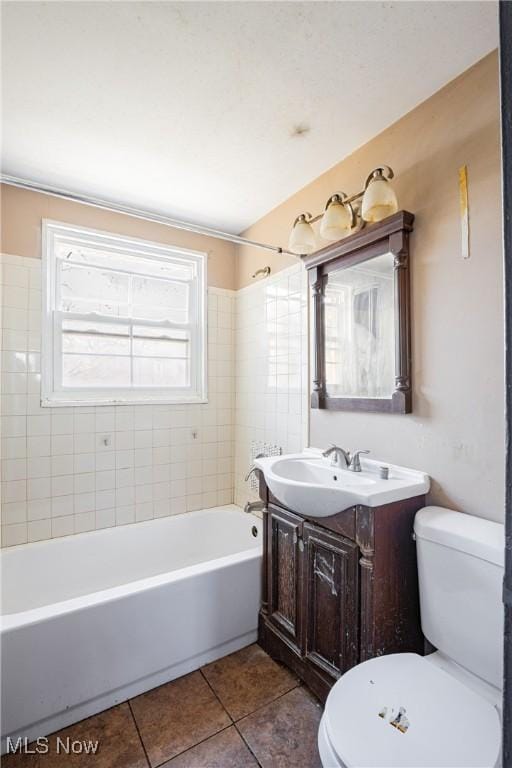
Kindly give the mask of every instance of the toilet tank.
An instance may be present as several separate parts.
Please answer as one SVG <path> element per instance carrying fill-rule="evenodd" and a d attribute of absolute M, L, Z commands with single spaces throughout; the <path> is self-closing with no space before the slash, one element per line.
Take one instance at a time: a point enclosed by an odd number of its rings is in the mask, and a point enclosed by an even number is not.
<path fill-rule="evenodd" d="M 440 507 L 426 507 L 417 513 L 414 525 L 417 547 L 422 632 L 439 651 L 472 673 L 498 688 L 502 688 L 503 620 L 502 587 L 504 571 L 504 525 Z"/>

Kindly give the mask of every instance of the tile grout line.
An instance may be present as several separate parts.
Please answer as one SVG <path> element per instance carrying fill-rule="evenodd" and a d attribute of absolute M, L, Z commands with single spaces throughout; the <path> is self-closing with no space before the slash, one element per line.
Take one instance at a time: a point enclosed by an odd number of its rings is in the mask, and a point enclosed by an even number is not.
<path fill-rule="evenodd" d="M 304 687 L 299 680 L 296 685 L 295 685 L 289 689 L 257 707 L 253 710 L 243 715 L 238 719 L 233 721 L 235 725 L 250 716 L 279 700 L 295 689 Z"/>
<path fill-rule="evenodd" d="M 225 731 L 234 726 L 233 721 L 230 724 L 202 739 L 195 744 L 188 747 L 170 758 L 164 759 L 164 761 L 153 766 L 152 767 L 150 763 L 150 768 L 159 768 L 169 762 L 180 756 L 184 755 L 210 739 Z"/>
<path fill-rule="evenodd" d="M 226 712 L 232 723 L 229 727 L 234 727 L 236 731 L 251 754 L 255 760 L 257 764 L 258 768 L 262 768 L 262 767 L 257 757 L 250 746 L 237 727 L 236 722 L 224 705 L 206 676 L 203 672 L 203 668 L 199 668 L 203 678 L 206 682 L 212 691 L 215 697 L 219 702 L 222 707 Z"/>
<path fill-rule="evenodd" d="M 204 679 L 208 686 L 219 703 L 228 716 L 232 725 L 235 721 L 229 712 L 224 705 L 222 701 L 206 676 L 203 671 L 202 666 L 199 670 L 203 679 Z"/>
<path fill-rule="evenodd" d="M 240 736 L 255 759 L 259 767 L 259 768 L 263 768 L 255 753 L 244 735 L 240 730 L 238 726 L 239 723 L 268 706 L 279 700 L 295 689 L 302 687 L 302 686 L 299 680 L 296 685 L 270 701 L 262 705 L 251 712 L 234 721 L 234 726 L 237 732 Z"/>
<path fill-rule="evenodd" d="M 145 756 L 147 762 L 148 768 L 153 768 L 150 760 L 141 735 L 139 727 L 132 709 L 131 703 L 131 699 L 128 699 L 127 702 L 138 736 Z"/>
<path fill-rule="evenodd" d="M 265 707 L 277 701 L 295 689 L 301 687 L 301 682 L 297 679 L 296 684 L 288 690 L 246 714 L 236 720 L 233 718 L 224 705 L 222 701 L 203 672 L 203 668 L 200 668 L 199 670 L 218 701 L 226 712 L 237 732 L 251 754 L 254 758 L 259 768 L 262 768 L 261 764 L 247 740 L 239 729 L 237 724 L 246 718 L 259 711 Z"/>
<path fill-rule="evenodd" d="M 302 684 L 300 680 L 298 680 L 296 685 L 265 704 L 262 705 L 251 712 L 245 715 L 234 722 L 234 726 L 237 732 L 257 762 L 259 768 L 263 768 L 263 767 L 244 735 L 238 727 L 241 722 L 268 706 L 281 699 L 294 690 L 301 688 L 305 689 L 310 695 L 312 695 L 308 688 Z"/>
<path fill-rule="evenodd" d="M 247 713 L 236 719 L 229 713 L 225 706 L 206 676 L 203 672 L 204 667 L 201 667 L 199 670 L 215 696 L 234 724 L 260 710 L 266 706 L 278 700 L 296 688 L 301 687 L 305 687 L 300 680 L 293 675 L 296 681 L 294 685 L 286 691 L 264 703 Z M 285 670 L 287 668 L 280 664 Z M 258 645 L 258 647 L 262 647 Z"/>
<path fill-rule="evenodd" d="M 259 768 L 263 768 L 255 753 L 250 745 L 246 739 L 237 726 L 236 722 L 235 721 L 234 726 L 236 731 L 239 735 L 243 742 L 246 746 L 250 753 L 254 758 Z"/>
<path fill-rule="evenodd" d="M 219 703 L 221 707 L 228 717 L 230 721 L 228 725 L 209 735 L 182 751 L 178 753 L 171 758 L 165 759 L 164 761 L 153 766 L 149 762 L 150 768 L 158 768 L 178 756 L 185 754 L 196 747 L 235 725 L 234 721 L 230 714 L 226 709 L 215 691 L 202 671 L 203 667 L 195 671 L 198 671 L 212 692 L 215 698 Z"/>

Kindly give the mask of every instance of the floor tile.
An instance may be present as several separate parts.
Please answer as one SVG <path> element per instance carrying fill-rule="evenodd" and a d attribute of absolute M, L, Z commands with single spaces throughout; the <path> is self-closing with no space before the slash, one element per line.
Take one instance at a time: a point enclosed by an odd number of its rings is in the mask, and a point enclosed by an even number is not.
<path fill-rule="evenodd" d="M 202 743 L 179 755 L 160 768 L 257 768 L 258 764 L 233 725 L 223 731 L 211 737 Z"/>
<path fill-rule="evenodd" d="M 49 750 L 47 754 L 22 755 L 14 754 L 2 756 L 2 768 L 94 768 L 147 768 L 147 761 L 128 704 L 124 703 L 66 728 L 49 737 Z M 98 748 L 95 753 L 67 754 L 62 749 L 62 743 L 67 744 L 68 738 L 71 742 L 98 741 Z M 57 753 L 57 741 L 60 737 L 59 753 Z"/>
<path fill-rule="evenodd" d="M 197 671 L 141 695 L 131 700 L 130 705 L 143 742 L 152 766 L 156 766 L 204 740 L 231 724 L 231 720 L 198 670 Z"/>
<path fill-rule="evenodd" d="M 317 746 L 317 733 L 322 712 L 321 705 L 303 688 L 296 688 L 277 700 L 238 722 L 236 726 L 263 768 L 320 768 L 321 764 Z"/>
<path fill-rule="evenodd" d="M 298 685 L 298 680 L 284 667 L 276 663 L 257 645 L 252 645 L 210 664 L 201 670 L 224 706 L 234 720 L 238 720 L 290 690 Z"/>

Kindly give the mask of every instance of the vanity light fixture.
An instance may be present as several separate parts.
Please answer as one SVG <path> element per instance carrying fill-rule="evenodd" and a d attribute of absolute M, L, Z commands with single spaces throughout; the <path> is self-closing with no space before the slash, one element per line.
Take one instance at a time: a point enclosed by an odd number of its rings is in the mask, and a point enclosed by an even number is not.
<path fill-rule="evenodd" d="M 310 254 L 317 249 L 315 232 L 312 225 L 321 219 L 319 234 L 323 240 L 332 242 L 342 239 L 358 228 L 362 228 L 367 223 L 377 223 L 398 211 L 398 201 L 390 182 L 394 177 L 393 169 L 384 165 L 374 169 L 367 178 L 363 190 L 349 197 L 344 192 L 336 192 L 328 199 L 323 213 L 313 216 L 309 213 L 301 213 L 294 221 L 289 240 L 289 251 L 298 256 Z"/>

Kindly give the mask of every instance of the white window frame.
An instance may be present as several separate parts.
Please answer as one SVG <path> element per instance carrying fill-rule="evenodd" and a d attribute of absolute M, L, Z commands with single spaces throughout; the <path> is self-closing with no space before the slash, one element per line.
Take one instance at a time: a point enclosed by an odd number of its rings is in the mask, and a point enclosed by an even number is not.
<path fill-rule="evenodd" d="M 190 250 L 46 219 L 42 220 L 42 274 L 41 403 L 42 407 L 93 406 L 147 404 L 207 403 L 207 253 Z M 145 325 L 161 325 L 185 328 L 190 331 L 190 346 L 191 386 L 187 388 L 66 388 L 61 386 L 62 377 L 60 373 L 62 361 L 61 347 L 62 337 L 60 320 L 62 313 L 56 307 L 56 283 L 58 262 L 55 245 L 59 240 L 66 243 L 98 248 L 112 253 L 178 262 L 193 263 L 196 269 L 196 290 L 192 290 L 190 295 L 191 309 L 190 323 L 184 324 L 153 321 L 144 321 Z M 133 319 L 111 316 L 112 323 L 130 325 Z M 89 316 L 76 314 L 76 318 L 94 318 L 94 314 Z M 68 317 L 72 317 L 71 313 L 63 313 Z"/>

